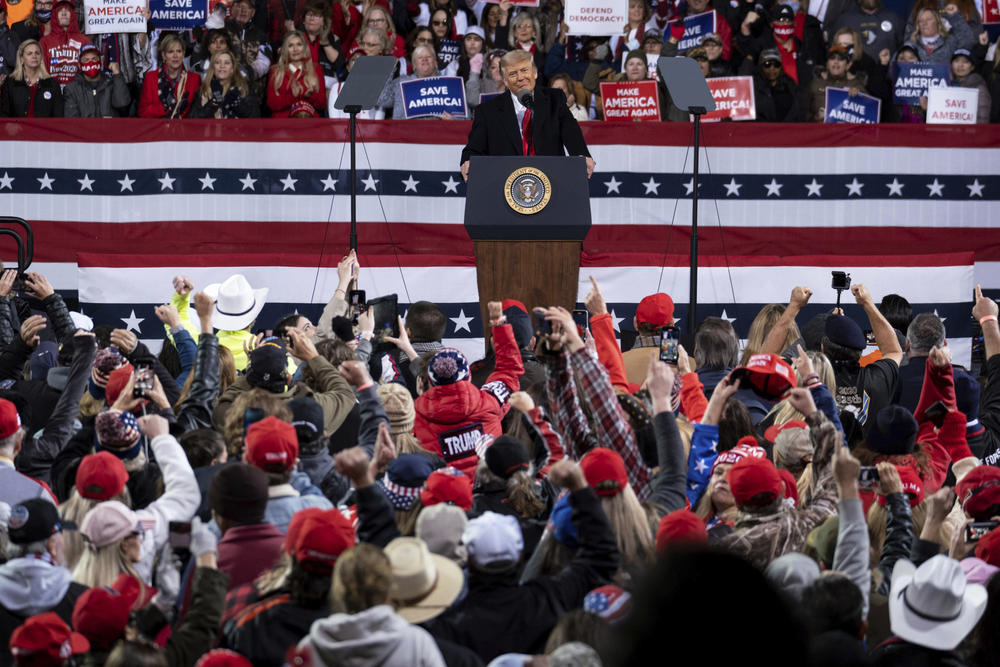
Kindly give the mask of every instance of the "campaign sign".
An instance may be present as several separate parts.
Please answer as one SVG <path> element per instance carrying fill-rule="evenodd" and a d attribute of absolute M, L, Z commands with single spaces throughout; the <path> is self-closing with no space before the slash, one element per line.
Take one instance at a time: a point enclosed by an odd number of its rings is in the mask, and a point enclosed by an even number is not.
<path fill-rule="evenodd" d="M 493 93 L 481 93 L 479 99 L 479 103 L 480 105 L 487 101 L 491 99 L 499 96 L 503 94 L 502 92 L 497 92 Z"/>
<path fill-rule="evenodd" d="M 441 40 L 441 45 L 438 54 L 439 67 L 442 69 L 453 61 L 458 59 L 460 55 L 460 45 L 456 40 Z"/>
<path fill-rule="evenodd" d="M 696 47 L 700 45 L 702 38 L 707 34 L 716 32 L 716 13 L 713 9 L 704 13 L 686 17 L 684 21 L 685 30 L 683 36 L 677 46 L 678 52 L 683 52 Z"/>
<path fill-rule="evenodd" d="M 898 62 L 893 64 L 893 101 L 898 104 L 920 104 L 920 97 L 927 97 L 929 87 L 950 86 L 950 65 L 946 63 L 938 63 L 920 62 L 912 63 Z"/>
<path fill-rule="evenodd" d="M 564 18 L 569 27 L 569 34 L 593 36 L 612 36 L 621 34 L 623 25 L 628 23 L 628 2 L 624 0 L 567 0 L 565 5 Z"/>
<path fill-rule="evenodd" d="M 756 116 L 754 87 L 752 76 L 738 76 L 734 77 L 717 77 L 705 79 L 716 104 L 716 110 L 702 115 L 704 121 L 717 121 L 728 118 L 734 121 L 755 120 Z"/>
<path fill-rule="evenodd" d="M 464 83 L 462 77 L 432 77 L 412 80 L 400 83 L 404 103 L 405 115 L 407 119 L 425 116 L 432 116 L 448 113 L 454 116 L 467 117 Z"/>
<path fill-rule="evenodd" d="M 603 102 L 605 120 L 660 120 L 657 85 L 656 81 L 641 81 L 637 82 L 601 82 L 600 89 Z"/>
<path fill-rule="evenodd" d="M 982 20 L 984 24 L 993 24 L 1000 23 L 1000 0 L 983 0 L 981 9 L 982 13 Z"/>
<path fill-rule="evenodd" d="M 926 120 L 927 124 L 975 124 L 977 120 L 977 114 L 979 98 L 979 88 L 941 87 L 943 88 L 931 88 L 928 92 L 928 103 Z"/>
<path fill-rule="evenodd" d="M 151 14 L 151 21 L 156 28 L 170 30 L 187 30 L 204 24 L 207 18 L 207 10 L 208 4 L 206 0 L 148 0 Z"/>
<path fill-rule="evenodd" d="M 870 124 L 879 122 L 881 99 L 860 93 L 852 98 L 847 89 L 827 87 L 825 101 L 825 123 L 853 123 Z"/>
<path fill-rule="evenodd" d="M 515 6 L 530 7 L 539 7 L 539 0 L 511 0 L 511 4 Z M 488 4 L 499 4 L 501 0 L 486 0 Z"/>
<path fill-rule="evenodd" d="M 85 34 L 115 33 L 146 33 L 146 19 L 143 15 L 145 8 L 145 0 L 85 0 L 84 6 L 85 16 Z M 201 22 L 206 19 L 203 12 Z"/>

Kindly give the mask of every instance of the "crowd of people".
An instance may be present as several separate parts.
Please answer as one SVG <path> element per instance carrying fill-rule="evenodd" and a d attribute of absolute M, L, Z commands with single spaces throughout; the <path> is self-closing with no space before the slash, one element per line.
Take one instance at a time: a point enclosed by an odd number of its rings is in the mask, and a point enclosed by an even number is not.
<path fill-rule="evenodd" d="M 490 334 L 485 358 L 475 361 L 442 343 L 448 318 L 431 301 L 412 302 L 394 330 L 376 325 L 372 311 L 349 303 L 361 266 L 352 251 L 337 265 L 339 284 L 316 323 L 296 312 L 269 323 L 258 319 L 270 291 L 238 274 L 206 286 L 176 275 L 155 312 L 163 324 L 163 349 L 156 355 L 133 334 L 72 312 L 42 273 L 0 273 L 0 663 L 22 665 L 195 666 L 632 665 L 661 661 L 666 646 L 688 646 L 692 660 L 780 665 L 985 666 L 1000 664 L 1000 408 L 1000 308 L 978 290 L 971 314 L 981 324 L 985 361 L 975 372 L 953 365 L 944 324 L 934 312 L 915 313 L 904 295 L 887 294 L 877 303 L 865 284 L 850 287 L 868 322 L 856 322 L 837 309 L 800 321 L 812 290 L 796 285 L 787 303 L 762 307 L 743 346 L 729 320 L 708 316 L 694 330 L 690 354 L 677 340 L 672 298 L 661 292 L 642 298 L 632 323 L 636 342 L 622 351 L 598 283 L 585 295 L 586 325 L 565 309 L 506 300 L 487 303 Z"/>
<path fill-rule="evenodd" d="M 950 66 L 950 85 L 978 89 L 977 122 L 1000 122 L 1000 50 L 990 38 L 975 0 L 915 0 L 903 17 L 874 0 L 821 3 L 820 15 L 805 2 L 761 3 L 748 0 L 628 0 L 628 22 L 611 38 L 570 34 L 562 0 L 542 0 L 537 7 L 481 0 L 296 0 L 234 0 L 217 2 L 204 25 L 182 32 L 159 29 L 149 20 L 147 31 L 136 34 L 83 34 L 82 3 L 71 0 L 0 0 L 0 117 L 132 117 L 157 118 L 346 117 L 333 105 L 357 58 L 383 55 L 397 58 L 396 70 L 374 109 L 364 112 L 371 119 L 404 118 L 399 83 L 420 78 L 454 75 L 463 79 L 469 116 L 474 113 L 482 97 L 507 89 L 500 59 L 509 49 L 530 51 L 542 84 L 562 89 L 577 120 L 603 119 L 600 82 L 658 80 L 661 120 L 688 121 L 688 114 L 674 105 L 654 63 L 659 56 L 686 55 L 699 63 L 705 77 L 752 76 L 757 121 L 823 121 L 826 88 L 844 88 L 881 99 L 881 122 L 925 122 L 928 100 L 897 105 L 893 98 L 894 63 L 925 62 Z M 716 31 L 685 39 L 684 18 L 714 11 Z"/>

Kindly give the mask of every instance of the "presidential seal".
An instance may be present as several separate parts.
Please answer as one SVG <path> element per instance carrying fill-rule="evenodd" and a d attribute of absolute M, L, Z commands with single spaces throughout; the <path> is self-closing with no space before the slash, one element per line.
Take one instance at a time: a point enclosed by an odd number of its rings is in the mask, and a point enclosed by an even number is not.
<path fill-rule="evenodd" d="M 505 182 L 505 197 L 510 208 L 519 213 L 529 215 L 541 211 L 549 202 L 551 194 L 551 185 L 547 176 L 540 170 L 530 167 L 524 167 L 513 172 Z"/>

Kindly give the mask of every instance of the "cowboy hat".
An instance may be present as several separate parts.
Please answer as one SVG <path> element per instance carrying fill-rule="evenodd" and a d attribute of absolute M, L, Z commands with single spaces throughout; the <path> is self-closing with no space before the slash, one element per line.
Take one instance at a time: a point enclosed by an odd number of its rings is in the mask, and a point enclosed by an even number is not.
<path fill-rule="evenodd" d="M 959 562 L 940 553 L 916 568 L 912 562 L 905 560 L 897 561 L 893 571 L 889 604 L 891 630 L 898 637 L 913 644 L 936 650 L 949 651 L 955 648 L 974 627 L 984 612 L 988 599 L 986 589 L 979 584 L 968 584 Z"/>
<path fill-rule="evenodd" d="M 409 537 L 398 537 L 385 546 L 385 553 L 391 563 L 393 578 L 390 595 L 397 606 L 397 614 L 410 623 L 421 623 L 442 614 L 458 597 L 464 584 L 464 577 L 459 566 L 447 558 L 431 553 L 422 539 Z"/>
<path fill-rule="evenodd" d="M 216 329 L 228 331 L 237 331 L 245 328 L 251 324 L 256 318 L 265 304 L 268 293 L 268 288 L 253 289 L 242 274 L 234 274 L 221 283 L 214 283 L 204 287 L 204 292 L 215 301 L 212 323 Z"/>

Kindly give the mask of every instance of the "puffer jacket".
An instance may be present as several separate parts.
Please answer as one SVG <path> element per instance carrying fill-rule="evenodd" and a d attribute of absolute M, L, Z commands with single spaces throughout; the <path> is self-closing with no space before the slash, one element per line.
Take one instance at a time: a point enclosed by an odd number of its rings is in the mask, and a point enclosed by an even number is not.
<path fill-rule="evenodd" d="M 511 325 L 505 324 L 493 328 L 493 344 L 496 351 L 496 366 L 481 389 L 467 379 L 451 384 L 434 386 L 416 398 L 414 433 L 423 448 L 438 456 L 470 477 L 474 477 L 478 457 L 475 450 L 475 441 L 484 434 L 499 437 L 502 433 L 501 420 L 508 410 L 507 400 L 510 394 L 520 389 L 519 378 L 523 373 L 523 366 Z"/>

